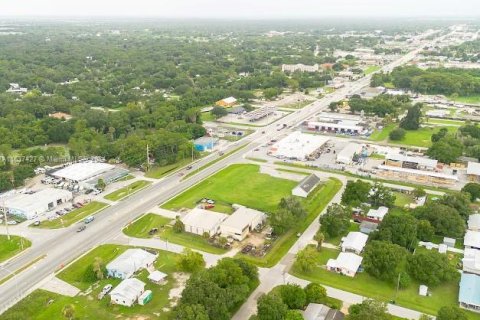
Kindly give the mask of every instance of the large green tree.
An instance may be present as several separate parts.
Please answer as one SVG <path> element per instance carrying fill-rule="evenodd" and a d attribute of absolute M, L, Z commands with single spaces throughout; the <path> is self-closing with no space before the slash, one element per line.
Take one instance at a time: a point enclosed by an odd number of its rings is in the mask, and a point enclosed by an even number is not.
<path fill-rule="evenodd" d="M 437 251 L 429 251 L 425 250 L 425 251 L 416 252 L 415 254 L 408 257 L 408 271 L 417 281 L 432 286 L 436 286 L 446 281 L 454 279 L 458 274 L 455 267 L 452 266 L 446 255 L 438 253 Z"/>
<path fill-rule="evenodd" d="M 338 204 L 332 204 L 327 208 L 326 213 L 320 216 L 319 221 L 321 225 L 319 230 L 324 234 L 326 239 L 334 237 L 345 234 L 348 230 L 350 225 L 350 215 L 349 210 L 342 206 Z"/>
<path fill-rule="evenodd" d="M 405 249 L 398 245 L 382 241 L 372 241 L 367 244 L 364 251 L 362 264 L 365 269 L 365 271 L 376 278 L 388 281 L 393 282 L 397 279 L 399 274 L 402 270 L 407 256 L 407 252 Z"/>

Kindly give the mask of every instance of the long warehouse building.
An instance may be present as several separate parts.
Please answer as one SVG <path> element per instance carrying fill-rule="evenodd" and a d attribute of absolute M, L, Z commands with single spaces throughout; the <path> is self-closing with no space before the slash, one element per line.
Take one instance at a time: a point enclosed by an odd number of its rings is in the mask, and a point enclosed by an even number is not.
<path fill-rule="evenodd" d="M 313 159 L 318 157 L 317 154 L 325 144 L 329 141 L 329 137 L 320 136 L 311 134 L 307 134 L 297 131 L 292 133 L 272 146 L 269 151 L 269 154 L 280 159 L 288 159 L 302 161 Z"/>

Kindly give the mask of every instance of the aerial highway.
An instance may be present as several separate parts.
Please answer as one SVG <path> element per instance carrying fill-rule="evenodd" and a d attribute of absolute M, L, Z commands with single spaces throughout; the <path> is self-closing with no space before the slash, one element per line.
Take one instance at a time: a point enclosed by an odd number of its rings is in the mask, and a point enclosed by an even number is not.
<path fill-rule="evenodd" d="M 223 150 L 226 155 L 216 162 L 186 178 L 175 173 L 158 180 L 149 187 L 127 198 L 112 205 L 96 215 L 95 222 L 89 225 L 84 232 L 76 233 L 77 224 L 58 230 L 39 230 L 35 229 L 35 233 L 39 233 L 38 237 L 32 236 L 33 245 L 25 252 L 0 266 L 0 280 L 32 262 L 39 257 L 45 257 L 0 285 L 0 314 L 42 284 L 42 281 L 82 254 L 99 245 L 108 242 L 119 234 L 124 226 L 157 205 L 162 203 L 229 165 L 241 161 L 244 155 L 289 129 L 279 130 L 278 124 L 290 126 L 295 126 L 315 114 L 327 108 L 332 101 L 339 101 L 369 85 L 371 74 L 353 82 L 347 83 L 344 87 L 277 121 L 258 130 L 254 133 Z M 383 71 L 388 71 L 411 60 L 428 42 L 422 42 L 421 46 L 382 68 Z M 219 153 L 215 153 L 194 163 L 192 170 L 198 169 L 219 157 Z M 6 233 L 3 226 L 0 233 Z M 12 233 L 16 232 L 13 227 Z"/>

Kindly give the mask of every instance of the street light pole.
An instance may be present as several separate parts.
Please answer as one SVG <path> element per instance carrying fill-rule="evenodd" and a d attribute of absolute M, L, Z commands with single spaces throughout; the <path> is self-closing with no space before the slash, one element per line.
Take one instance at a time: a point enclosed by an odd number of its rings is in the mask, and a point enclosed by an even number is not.
<path fill-rule="evenodd" d="M 8 228 L 7 217 L 7 210 L 5 202 L 5 200 L 3 200 L 3 204 L 2 209 L 4 217 L 4 222 L 6 230 L 7 238 L 8 240 L 12 240 L 11 239 Z"/>

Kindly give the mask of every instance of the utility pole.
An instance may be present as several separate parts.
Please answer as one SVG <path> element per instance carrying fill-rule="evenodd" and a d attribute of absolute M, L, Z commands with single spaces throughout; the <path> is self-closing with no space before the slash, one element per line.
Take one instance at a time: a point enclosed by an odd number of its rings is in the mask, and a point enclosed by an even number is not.
<path fill-rule="evenodd" d="M 192 139 L 192 143 L 191 154 L 192 158 L 191 160 L 193 163 L 194 159 L 194 143 Z"/>

